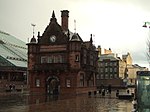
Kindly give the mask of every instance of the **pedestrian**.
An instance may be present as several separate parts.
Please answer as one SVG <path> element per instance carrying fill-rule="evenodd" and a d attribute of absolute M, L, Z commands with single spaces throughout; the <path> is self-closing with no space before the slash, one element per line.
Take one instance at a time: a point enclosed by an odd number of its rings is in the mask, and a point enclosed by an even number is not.
<path fill-rule="evenodd" d="M 130 90 L 127 90 L 128 95 L 130 92 Z"/>
<path fill-rule="evenodd" d="M 116 96 L 117 98 L 119 94 L 119 90 L 117 90 L 116 92 Z"/>
<path fill-rule="evenodd" d="M 102 89 L 102 96 L 105 96 L 105 89 Z"/>
<path fill-rule="evenodd" d="M 111 85 L 109 83 L 108 88 L 108 93 L 111 94 Z"/>
<path fill-rule="evenodd" d="M 25 86 L 21 85 L 21 93 L 25 92 L 23 91 L 24 87 Z"/>
<path fill-rule="evenodd" d="M 99 93 L 103 93 L 102 92 L 104 88 L 104 85 L 102 84 L 100 85 L 100 89 Z"/>
<path fill-rule="evenodd" d="M 12 89 L 13 87 L 13 91 L 15 91 L 15 84 L 13 84 Z"/>
<path fill-rule="evenodd" d="M 12 85 L 10 83 L 9 88 L 11 92 L 12 89 Z"/>
<path fill-rule="evenodd" d="M 132 100 L 133 107 L 133 111 L 135 112 L 137 109 L 137 99 L 135 97 L 133 101 Z"/>

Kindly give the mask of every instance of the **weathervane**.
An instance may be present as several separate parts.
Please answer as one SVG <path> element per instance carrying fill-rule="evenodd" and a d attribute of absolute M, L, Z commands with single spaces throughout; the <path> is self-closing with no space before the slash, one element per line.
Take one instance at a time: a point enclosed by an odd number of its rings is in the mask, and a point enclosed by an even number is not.
<path fill-rule="evenodd" d="M 74 20 L 74 30 L 76 34 L 76 20 Z"/>
<path fill-rule="evenodd" d="M 33 37 L 34 35 L 34 28 L 36 25 L 31 23 L 31 25 L 33 28 Z"/>

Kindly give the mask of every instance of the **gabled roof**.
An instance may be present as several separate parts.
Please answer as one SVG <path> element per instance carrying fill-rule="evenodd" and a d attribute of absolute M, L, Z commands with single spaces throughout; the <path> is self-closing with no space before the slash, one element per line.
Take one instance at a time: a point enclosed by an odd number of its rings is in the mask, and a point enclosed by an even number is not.
<path fill-rule="evenodd" d="M 126 55 L 122 55 L 122 57 L 125 61 L 130 55 L 131 58 L 129 51 Z"/>
<path fill-rule="evenodd" d="M 83 41 L 79 35 L 78 33 L 74 33 L 72 37 L 71 36 L 70 41 L 74 41 L 83 42 Z"/>
<path fill-rule="evenodd" d="M 27 67 L 27 48 L 26 43 L 9 34 L 4 32 L 0 31 L 0 52 L 1 50 L 0 57 L 0 66 L 7 66 L 5 65 L 11 66 L 26 67 Z"/>
<path fill-rule="evenodd" d="M 49 24 L 46 28 L 42 36 L 41 37 L 40 42 L 38 43 L 43 44 L 62 44 L 67 43 L 68 39 L 68 38 L 63 31 L 62 27 L 57 23 L 57 19 L 55 18 L 55 14 L 53 10 L 52 17 L 50 20 L 50 23 Z M 55 43 L 51 42 L 50 41 L 50 37 L 52 36 L 55 35 L 56 37 L 56 42 Z"/>

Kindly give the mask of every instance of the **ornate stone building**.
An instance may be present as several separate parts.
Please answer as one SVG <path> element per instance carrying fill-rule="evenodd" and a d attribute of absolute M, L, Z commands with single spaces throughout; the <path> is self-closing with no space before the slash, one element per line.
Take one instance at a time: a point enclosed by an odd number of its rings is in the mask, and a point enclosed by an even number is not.
<path fill-rule="evenodd" d="M 62 11 L 61 12 L 61 21 L 62 25 L 60 26 L 57 22 L 54 11 L 53 12 L 49 23 L 41 37 L 39 32 L 38 35 L 38 39 L 36 39 L 33 34 L 33 37 L 28 45 L 28 71 L 29 87 L 30 93 L 36 93 L 41 92 L 39 93 L 58 94 L 75 94 L 86 93 L 91 90 L 96 90 L 95 79 L 96 72 L 98 55 L 96 49 L 97 48 L 93 45 L 92 36 L 92 34 L 89 40 L 89 41 L 84 42 L 78 33 L 73 33 L 69 31 L 68 26 L 69 11 L 68 10 L 64 10 Z"/>

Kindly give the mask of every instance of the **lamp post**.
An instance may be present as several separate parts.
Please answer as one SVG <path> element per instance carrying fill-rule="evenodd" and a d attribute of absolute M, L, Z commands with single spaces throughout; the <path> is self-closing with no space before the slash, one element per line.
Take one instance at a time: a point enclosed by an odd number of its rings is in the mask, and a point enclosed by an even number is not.
<path fill-rule="evenodd" d="M 144 23 L 143 27 L 147 28 L 148 26 L 150 29 L 150 22 L 144 22 Z"/>
<path fill-rule="evenodd" d="M 147 56 L 149 65 L 150 65 L 150 22 L 144 22 L 144 23 L 143 27 L 146 28 L 148 28 L 149 29 L 148 36 L 147 45 L 148 49 Z"/>

